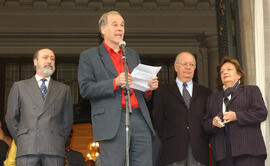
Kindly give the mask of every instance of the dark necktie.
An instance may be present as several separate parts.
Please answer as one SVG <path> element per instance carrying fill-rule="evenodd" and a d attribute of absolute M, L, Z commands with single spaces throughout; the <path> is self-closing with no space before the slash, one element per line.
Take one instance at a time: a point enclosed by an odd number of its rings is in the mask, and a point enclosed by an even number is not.
<path fill-rule="evenodd" d="M 185 83 L 183 83 L 183 97 L 186 105 L 189 110 L 190 106 L 190 103 L 191 97 L 186 87 L 187 87 L 187 84 Z"/>
<path fill-rule="evenodd" d="M 42 83 L 40 87 L 40 88 L 43 98 L 44 99 L 46 95 L 47 91 L 46 84 L 45 86 L 45 81 L 47 81 L 47 79 L 41 79 Z"/>

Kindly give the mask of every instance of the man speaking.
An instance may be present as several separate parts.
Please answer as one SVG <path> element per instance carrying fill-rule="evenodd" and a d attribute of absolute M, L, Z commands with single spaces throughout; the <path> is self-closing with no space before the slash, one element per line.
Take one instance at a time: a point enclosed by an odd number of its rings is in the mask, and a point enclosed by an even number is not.
<path fill-rule="evenodd" d="M 125 129 L 125 110 L 126 104 L 122 87 L 127 81 L 130 86 L 132 82 L 132 76 L 128 74 L 128 80 L 125 79 L 124 65 L 122 60 L 123 54 L 123 50 L 119 47 L 119 43 L 123 40 L 125 31 L 125 21 L 119 12 L 115 11 L 109 11 L 111 12 L 104 13 L 99 20 L 99 29 L 104 41 L 99 47 L 89 49 L 81 53 L 79 63 L 78 82 L 79 80 L 80 93 L 82 97 L 90 100 L 91 106 L 91 113 L 93 129 L 93 135 L 94 141 L 100 141 L 100 150 L 101 166 L 125 166 L 125 142 L 126 138 Z M 158 86 L 157 76 L 148 82 L 150 88 L 146 93 L 133 89 L 130 97 L 132 110 L 132 114 L 130 116 L 130 149 L 129 151 L 130 165 L 135 166 L 152 166 L 152 146 L 151 137 L 154 132 L 148 110 L 145 102 L 145 98 L 149 98 L 152 90 L 155 90 Z M 129 73 L 140 63 L 138 53 L 131 49 L 127 48 L 126 49 L 128 68 Z"/>

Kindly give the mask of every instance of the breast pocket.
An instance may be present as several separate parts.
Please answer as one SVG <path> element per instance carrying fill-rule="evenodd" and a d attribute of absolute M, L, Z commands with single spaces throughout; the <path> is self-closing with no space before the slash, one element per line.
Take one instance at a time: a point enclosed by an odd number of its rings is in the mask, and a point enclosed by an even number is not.
<path fill-rule="evenodd" d="M 104 108 L 101 108 L 97 109 L 93 111 L 93 115 L 94 117 L 97 116 L 101 115 L 105 113 L 105 109 Z"/>
<path fill-rule="evenodd" d="M 105 109 L 103 108 L 98 108 L 94 110 L 91 111 L 93 111 L 92 114 L 92 121 L 93 125 L 104 123 L 104 122 L 106 119 Z"/>

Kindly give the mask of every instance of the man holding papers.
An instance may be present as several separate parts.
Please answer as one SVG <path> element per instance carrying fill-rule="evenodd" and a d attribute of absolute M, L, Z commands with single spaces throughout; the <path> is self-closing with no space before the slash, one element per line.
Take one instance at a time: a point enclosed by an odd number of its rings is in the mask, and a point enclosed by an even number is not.
<path fill-rule="evenodd" d="M 124 97 L 122 86 L 128 81 L 128 84 L 131 85 L 133 80 L 132 76 L 128 73 L 128 80 L 125 80 L 124 67 L 122 59 L 123 54 L 122 50 L 119 46 L 119 43 L 124 39 L 125 25 L 125 21 L 119 12 L 111 11 L 102 15 L 99 21 L 99 29 L 101 34 L 104 39 L 103 43 L 98 47 L 87 50 L 81 53 L 79 63 L 78 82 L 79 80 L 80 93 L 83 97 L 89 99 L 91 104 L 91 113 L 93 129 L 93 139 L 100 142 L 100 157 L 102 166 L 125 166 L 125 111 L 126 103 Z M 154 133 L 150 117 L 145 101 L 145 97 L 148 98 L 151 96 L 151 91 L 156 89 L 158 86 L 158 82 L 157 77 L 154 77 L 147 82 L 149 87 L 146 92 L 140 91 L 132 88 L 132 93 L 131 98 L 132 113 L 130 116 L 130 165 L 135 166 L 152 166 L 152 136 Z M 138 53 L 131 49 L 126 48 L 128 67 L 129 72 L 131 73 L 136 66 L 141 63 L 138 54 Z"/>

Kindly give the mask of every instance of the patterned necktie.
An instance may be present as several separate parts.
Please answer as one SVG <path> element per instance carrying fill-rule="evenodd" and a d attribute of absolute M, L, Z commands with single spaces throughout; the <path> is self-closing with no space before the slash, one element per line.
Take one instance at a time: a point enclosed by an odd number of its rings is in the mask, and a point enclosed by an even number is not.
<path fill-rule="evenodd" d="M 185 102 L 188 109 L 190 108 L 190 103 L 191 97 L 186 87 L 187 87 L 187 84 L 185 83 L 183 83 L 183 97 Z"/>
<path fill-rule="evenodd" d="M 41 79 L 42 83 L 40 87 L 41 92 L 42 94 L 44 100 L 47 92 L 47 89 L 45 83 L 46 80 L 47 82 L 47 79 Z"/>

